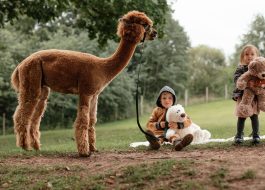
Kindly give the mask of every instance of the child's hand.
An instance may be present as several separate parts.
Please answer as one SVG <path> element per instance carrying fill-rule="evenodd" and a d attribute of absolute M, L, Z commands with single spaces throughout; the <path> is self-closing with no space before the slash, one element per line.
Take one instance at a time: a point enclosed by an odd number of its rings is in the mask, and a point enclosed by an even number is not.
<path fill-rule="evenodd" d="M 177 127 L 177 123 L 173 122 L 171 122 L 168 124 L 169 128 L 173 129 L 177 129 L 178 125 Z"/>
<path fill-rule="evenodd" d="M 165 127 L 165 122 L 163 121 L 160 122 L 160 127 L 164 129 Z"/>

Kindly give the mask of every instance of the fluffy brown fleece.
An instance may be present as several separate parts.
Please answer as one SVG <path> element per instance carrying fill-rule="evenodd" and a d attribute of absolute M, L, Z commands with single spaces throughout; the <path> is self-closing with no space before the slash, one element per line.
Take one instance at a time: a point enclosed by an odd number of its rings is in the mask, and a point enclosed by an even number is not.
<path fill-rule="evenodd" d="M 21 62 L 14 71 L 11 78 L 12 85 L 18 93 L 18 105 L 13 116 L 14 124 L 14 129 L 16 134 L 17 146 L 21 147 L 26 150 L 32 147 L 36 150 L 40 150 L 40 135 L 39 126 L 41 121 L 41 117 L 44 113 L 50 89 L 56 92 L 77 94 L 79 97 L 79 101 L 77 117 L 74 124 L 75 130 L 75 137 L 78 151 L 80 156 L 89 156 L 91 152 L 96 150 L 95 143 L 96 136 L 94 127 L 97 120 L 97 103 L 99 95 L 103 90 L 114 78 L 119 73 L 124 69 L 129 62 L 134 52 L 137 45 L 144 37 L 148 40 L 153 40 L 156 36 L 157 32 L 152 27 L 153 23 L 144 13 L 136 11 L 131 11 L 124 15 L 119 21 L 117 33 L 121 38 L 119 45 L 114 54 L 106 58 L 100 58 L 90 54 L 72 51 L 51 49 L 49 50 L 44 50 L 34 53 Z"/>

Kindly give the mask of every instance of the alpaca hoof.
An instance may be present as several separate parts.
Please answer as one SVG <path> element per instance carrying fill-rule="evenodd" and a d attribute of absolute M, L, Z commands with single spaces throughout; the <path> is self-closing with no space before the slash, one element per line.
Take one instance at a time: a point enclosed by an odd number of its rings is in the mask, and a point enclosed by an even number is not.
<path fill-rule="evenodd" d="M 97 152 L 97 150 L 95 146 L 90 146 L 89 150 L 92 152 Z"/>
<path fill-rule="evenodd" d="M 17 147 L 20 147 L 24 150 L 28 151 L 32 150 L 30 145 L 25 143 L 19 143 L 18 142 Z"/>
<path fill-rule="evenodd" d="M 92 152 L 87 152 L 89 153 L 79 153 L 79 156 L 82 157 L 90 157 L 91 153 Z"/>
<path fill-rule="evenodd" d="M 89 150 L 92 152 L 100 152 L 96 149 L 92 149 L 94 150 Z"/>
<path fill-rule="evenodd" d="M 34 150 L 39 151 L 40 149 L 40 145 L 33 145 L 32 148 L 33 146 Z"/>
<path fill-rule="evenodd" d="M 26 151 L 32 151 L 31 147 L 26 146 L 22 146 L 21 148 Z"/>

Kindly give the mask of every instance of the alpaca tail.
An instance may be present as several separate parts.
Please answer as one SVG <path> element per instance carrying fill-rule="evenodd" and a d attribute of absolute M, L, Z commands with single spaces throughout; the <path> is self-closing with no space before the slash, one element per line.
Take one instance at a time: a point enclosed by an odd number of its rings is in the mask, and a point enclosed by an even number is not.
<path fill-rule="evenodd" d="M 18 92 L 19 90 L 19 75 L 18 68 L 16 68 L 13 72 L 11 76 L 11 83 L 13 88 Z"/>

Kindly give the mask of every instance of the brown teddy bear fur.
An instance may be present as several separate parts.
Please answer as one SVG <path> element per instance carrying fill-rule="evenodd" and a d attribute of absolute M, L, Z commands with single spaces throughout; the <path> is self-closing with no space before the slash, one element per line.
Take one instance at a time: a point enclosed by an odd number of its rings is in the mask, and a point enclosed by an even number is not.
<path fill-rule="evenodd" d="M 121 40 L 117 49 L 114 54 L 106 58 L 100 58 L 90 54 L 72 51 L 51 49 L 49 50 L 44 50 L 34 53 L 21 62 L 16 68 L 12 74 L 11 81 L 14 88 L 18 93 L 18 105 L 13 116 L 14 124 L 14 129 L 16 134 L 17 146 L 21 147 L 26 150 L 33 148 L 36 150 L 40 150 L 40 135 L 39 126 L 41 121 L 41 117 L 44 113 L 50 89 L 56 92 L 77 94 L 79 97 L 79 102 L 77 116 L 74 124 L 75 130 L 75 137 L 78 151 L 80 156 L 89 156 L 91 152 L 96 150 L 95 143 L 96 136 L 94 127 L 97 120 L 97 103 L 99 95 L 103 90 L 114 78 L 118 74 L 124 69 L 129 62 L 134 52 L 137 45 L 144 37 L 148 40 L 153 40 L 156 36 L 157 32 L 153 28 L 153 22 L 144 13 L 136 11 L 131 11 L 126 14 L 120 19 L 118 24 L 117 33 Z"/>
<path fill-rule="evenodd" d="M 245 90 L 243 95 L 242 100 L 239 104 L 238 109 L 238 113 L 245 117 L 249 117 L 253 115 L 253 110 L 251 104 L 256 94 L 258 101 L 258 106 L 261 111 L 265 111 L 265 62 L 265 58 L 263 57 L 256 57 L 248 66 L 248 71 L 241 75 L 237 82 L 237 88 L 241 90 Z M 251 80 L 256 84 L 252 87 L 247 87 L 247 83 Z"/>

